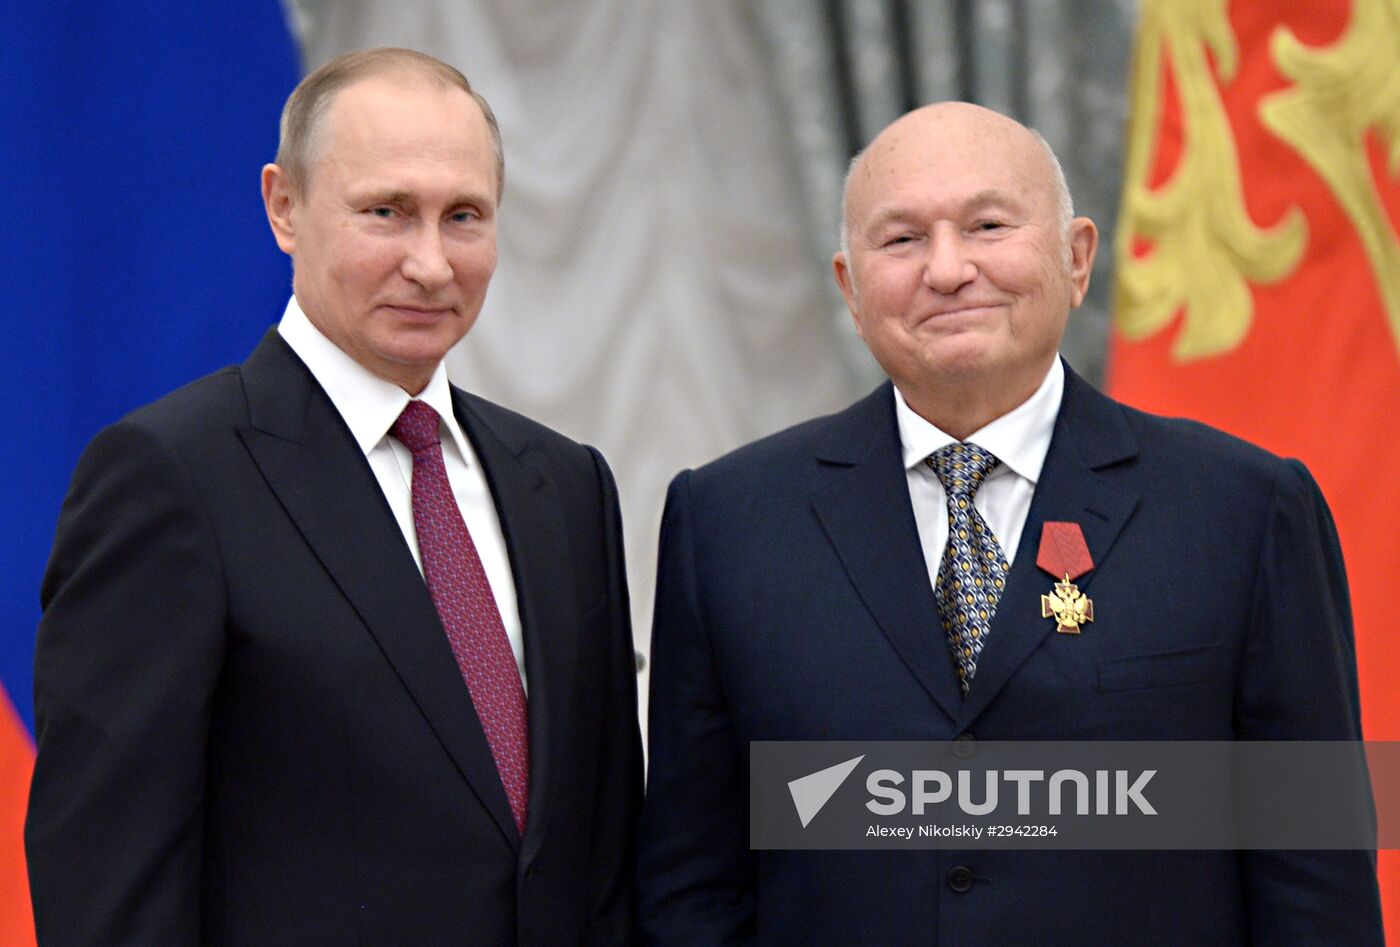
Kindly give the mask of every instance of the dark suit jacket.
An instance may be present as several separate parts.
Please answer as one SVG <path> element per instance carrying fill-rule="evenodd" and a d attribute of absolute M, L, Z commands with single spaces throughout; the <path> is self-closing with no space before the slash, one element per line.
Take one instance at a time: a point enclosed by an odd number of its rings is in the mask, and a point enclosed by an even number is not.
<path fill-rule="evenodd" d="M 37 761 L 25 838 L 41 944 L 464 945 L 625 943 L 630 940 L 635 820 L 640 803 L 641 762 L 620 524 L 614 484 L 601 456 L 505 409 L 453 389 L 455 410 L 485 469 L 506 539 L 524 630 L 529 696 L 531 802 L 525 837 L 518 834 L 479 722 L 421 575 L 362 452 L 310 373 L 273 330 L 245 362 L 193 383 L 102 431 L 85 451 L 63 508 L 42 595 L 45 610 L 36 647 Z"/>
<path fill-rule="evenodd" d="M 1068 372 L 1063 403 L 1013 567 L 967 699 L 959 691 L 913 519 L 889 384 L 840 414 L 806 423 L 675 478 L 664 515 L 652 658 L 649 787 L 642 827 L 640 893 L 644 941 L 662 944 L 1196 945 L 1381 943 L 1374 853 L 1002 851 L 749 851 L 748 846 L 748 752 L 752 740 L 1055 740 L 1358 739 L 1359 719 L 1348 597 L 1338 544 L 1325 503 L 1304 468 L 1192 422 L 1156 418 L 1117 405 Z M 1034 562 L 1043 521 L 1080 523 L 1096 565 L 1078 584 L 1096 602 L 1096 620 L 1079 637 L 1055 634 L 1038 601 L 1053 583 Z M 971 887 L 949 875 L 957 865 L 971 870 Z"/>

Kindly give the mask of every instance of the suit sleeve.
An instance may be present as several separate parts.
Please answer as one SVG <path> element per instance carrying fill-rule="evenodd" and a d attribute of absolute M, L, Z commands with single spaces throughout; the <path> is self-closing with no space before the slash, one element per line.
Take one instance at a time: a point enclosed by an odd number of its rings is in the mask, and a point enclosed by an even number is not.
<path fill-rule="evenodd" d="M 222 661 L 225 602 L 222 572 L 212 530 L 187 472 L 172 450 L 142 428 L 125 421 L 101 433 L 84 452 L 64 503 L 40 597 L 44 611 L 37 635 L 35 669 L 37 756 L 26 826 L 26 847 L 38 937 L 42 945 L 181 945 L 198 943 L 204 759 L 211 697 Z"/>
<path fill-rule="evenodd" d="M 603 456 L 590 448 L 601 488 L 608 581 L 609 677 L 604 684 L 610 699 L 606 710 L 609 730 L 604 734 L 597 808 L 593 822 L 593 925 L 589 942 L 600 947 L 624 947 L 635 942 L 635 867 L 637 818 L 642 800 L 643 764 L 637 722 L 636 660 L 631 625 L 620 510 L 615 482 Z"/>
<path fill-rule="evenodd" d="M 1257 576 L 1252 626 L 1243 661 L 1236 710 L 1236 730 L 1241 740 L 1360 741 L 1361 727 L 1352 620 L 1345 571 L 1334 523 L 1319 489 L 1303 465 L 1290 460 L 1276 484 Z M 1241 853 L 1252 943 L 1344 943 L 1355 946 L 1384 944 L 1374 851 L 1247 851 Z"/>
<path fill-rule="evenodd" d="M 748 844 L 749 823 L 746 755 L 741 749 L 718 674 L 699 589 L 689 472 L 672 482 L 663 515 L 652 645 L 652 666 L 649 711 L 649 780 L 642 822 L 639 893 L 643 942 L 662 945 L 730 945 L 754 941 L 754 863 Z"/>

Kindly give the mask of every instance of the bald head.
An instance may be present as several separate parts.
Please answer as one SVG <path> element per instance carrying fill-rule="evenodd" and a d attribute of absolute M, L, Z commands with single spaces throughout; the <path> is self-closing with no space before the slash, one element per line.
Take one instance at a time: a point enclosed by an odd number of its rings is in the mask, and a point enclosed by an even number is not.
<path fill-rule="evenodd" d="M 1072 199 L 1062 167 L 1050 146 L 1040 134 L 999 113 L 975 104 L 951 101 L 928 105 L 907 113 L 885 129 L 850 162 L 843 187 L 840 243 L 843 253 L 849 253 L 852 194 L 882 174 L 882 160 L 909 150 L 969 148 L 981 153 L 989 150 L 1006 156 L 1000 160 L 1016 158 L 1027 161 L 1034 179 L 1053 202 L 1055 217 L 1063 233 L 1067 234 L 1073 215 Z"/>
<path fill-rule="evenodd" d="M 833 259 L 834 274 L 861 337 L 914 411 L 959 440 L 1024 402 L 1048 376 L 1070 311 L 1082 303 L 1088 284 L 1098 235 L 1091 220 L 1073 217 L 1061 169 L 1043 139 L 1014 120 L 967 103 L 942 103 L 913 111 L 886 128 L 852 164 L 844 196 L 843 246 Z"/>

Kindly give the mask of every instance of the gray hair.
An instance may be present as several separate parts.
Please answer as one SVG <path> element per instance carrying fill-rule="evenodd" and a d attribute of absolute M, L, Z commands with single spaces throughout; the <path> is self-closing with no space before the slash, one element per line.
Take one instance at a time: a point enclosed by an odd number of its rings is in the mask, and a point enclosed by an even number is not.
<path fill-rule="evenodd" d="M 432 56 L 404 48 L 382 47 L 348 53 L 334 58 L 303 78 L 288 98 L 281 115 L 279 144 L 274 162 L 287 173 L 295 191 L 304 192 L 321 143 L 323 119 L 337 92 L 363 78 L 393 74 L 409 74 L 436 84 L 445 89 L 457 88 L 467 93 L 480 107 L 489 129 L 496 164 L 498 199 L 504 185 L 504 155 L 498 123 L 490 106 L 458 69 Z"/>

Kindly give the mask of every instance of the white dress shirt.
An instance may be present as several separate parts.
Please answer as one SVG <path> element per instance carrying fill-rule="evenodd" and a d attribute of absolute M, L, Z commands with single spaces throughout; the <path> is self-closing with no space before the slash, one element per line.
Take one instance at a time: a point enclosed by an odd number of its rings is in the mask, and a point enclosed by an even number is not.
<path fill-rule="evenodd" d="M 996 456 L 1000 462 L 988 475 L 974 496 L 974 504 L 1001 546 L 1008 563 L 1014 562 L 1036 485 L 1047 453 L 1064 391 L 1064 369 L 1057 357 L 1043 382 L 1029 400 L 968 436 L 964 442 L 973 443 Z M 896 388 L 895 405 L 909 492 L 931 586 L 936 584 L 948 533 L 946 492 L 934 471 L 925 463 L 926 457 L 957 440 L 915 413 Z"/>
<path fill-rule="evenodd" d="M 311 323 L 293 296 L 278 327 L 279 334 L 306 365 L 346 423 L 369 464 L 421 572 L 422 561 L 414 525 L 411 496 L 412 453 L 388 432 L 411 398 L 402 388 L 373 374 L 340 349 Z M 441 417 L 443 457 L 449 483 L 483 566 L 523 682 L 525 678 L 523 642 L 516 591 L 500 522 L 482 467 L 455 416 L 446 370 L 440 362 L 418 399 L 429 404 Z"/>

